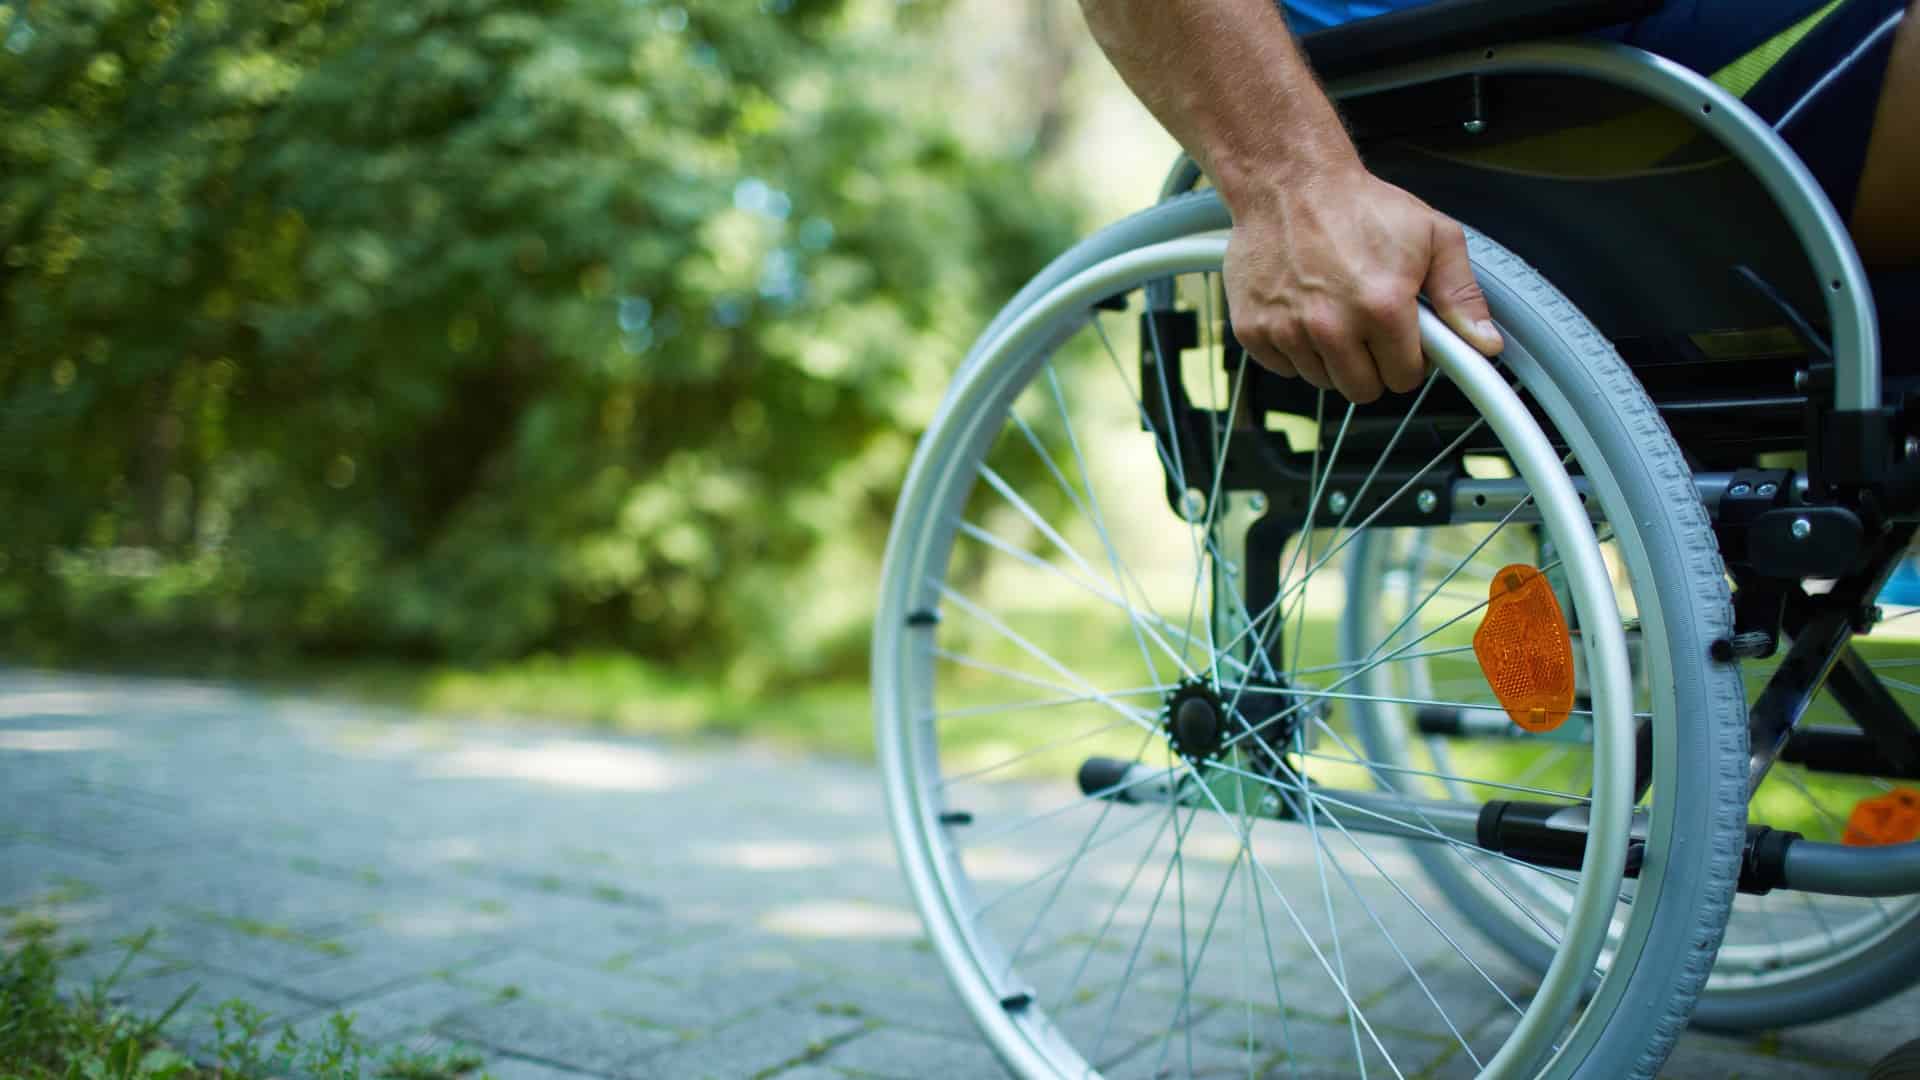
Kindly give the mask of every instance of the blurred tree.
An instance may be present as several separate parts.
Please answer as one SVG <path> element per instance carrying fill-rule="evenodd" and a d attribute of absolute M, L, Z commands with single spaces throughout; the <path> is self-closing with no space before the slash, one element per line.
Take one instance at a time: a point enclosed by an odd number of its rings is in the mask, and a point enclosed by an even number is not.
<path fill-rule="evenodd" d="M 937 111 L 953 107 L 912 63 L 910 15 L 928 5 L 801 0 L 672 4 L 652 0 L 11 0 L 0 7 L 0 482 L 10 513 L 0 536 L 0 610 L 19 642 L 161 631 L 325 649 L 396 650 L 474 660 L 569 644 L 625 646 L 665 660 L 732 658 L 745 676 L 813 663 L 827 595 L 869 596 L 875 547 L 912 442 L 970 331 L 1075 229 L 1066 203 L 1036 193 L 1017 163 L 964 148 Z"/>

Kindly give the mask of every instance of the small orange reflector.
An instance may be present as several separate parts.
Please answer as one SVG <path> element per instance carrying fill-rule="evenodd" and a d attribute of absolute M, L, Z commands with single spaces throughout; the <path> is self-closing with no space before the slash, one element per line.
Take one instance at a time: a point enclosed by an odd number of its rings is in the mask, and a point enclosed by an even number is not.
<path fill-rule="evenodd" d="M 1473 638 L 1474 651 L 1488 683 L 1514 723 L 1528 732 L 1542 733 L 1554 730 L 1567 720 L 1573 705 L 1575 687 L 1572 644 L 1568 628 L 1548 579 L 1532 566 L 1514 563 L 1497 572 L 1490 587 L 1486 613 Z"/>
<path fill-rule="evenodd" d="M 1851 812 L 1842 840 L 1846 846 L 1877 846 L 1911 842 L 1920 837 L 1920 791 L 1910 788 L 1897 788 L 1885 794 L 1860 800 Z"/>

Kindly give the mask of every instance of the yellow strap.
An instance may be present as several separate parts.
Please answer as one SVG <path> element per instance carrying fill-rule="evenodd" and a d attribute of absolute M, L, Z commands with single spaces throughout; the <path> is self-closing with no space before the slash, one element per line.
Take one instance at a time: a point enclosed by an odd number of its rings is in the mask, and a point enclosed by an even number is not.
<path fill-rule="evenodd" d="M 1832 0 L 1787 29 L 1768 40 L 1714 74 L 1712 80 L 1737 97 L 1744 97 L 1777 62 L 1821 21 L 1838 7 L 1843 0 Z"/>

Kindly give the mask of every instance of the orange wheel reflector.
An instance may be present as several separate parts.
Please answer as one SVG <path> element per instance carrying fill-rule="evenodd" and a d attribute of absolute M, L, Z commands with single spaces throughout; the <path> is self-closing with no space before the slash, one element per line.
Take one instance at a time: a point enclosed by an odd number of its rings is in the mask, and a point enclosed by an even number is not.
<path fill-rule="evenodd" d="M 1481 668 L 1497 698 L 1514 723 L 1529 732 L 1550 732 L 1565 722 L 1573 706 L 1575 687 L 1572 644 L 1569 630 L 1548 579 L 1532 566 L 1517 563 L 1503 568 L 1494 576 L 1485 615 L 1473 638 L 1473 648 Z"/>
<path fill-rule="evenodd" d="M 1846 846 L 1876 846 L 1911 842 L 1920 837 L 1920 791 L 1902 787 L 1879 796 L 1864 799 L 1856 804 L 1850 815 L 1842 840 Z"/>

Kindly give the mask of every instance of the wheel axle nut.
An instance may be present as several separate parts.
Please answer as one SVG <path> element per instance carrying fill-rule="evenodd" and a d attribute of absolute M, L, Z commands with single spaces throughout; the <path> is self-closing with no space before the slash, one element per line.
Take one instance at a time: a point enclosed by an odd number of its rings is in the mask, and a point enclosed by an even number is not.
<path fill-rule="evenodd" d="M 1430 489 L 1423 489 L 1416 495 L 1416 505 L 1420 513 L 1427 514 L 1434 512 L 1438 505 L 1438 496 Z"/>
<path fill-rule="evenodd" d="M 1344 513 L 1349 505 L 1348 496 L 1342 491 L 1335 490 L 1327 498 L 1327 506 L 1330 511 L 1336 514 Z"/>
<path fill-rule="evenodd" d="M 1790 528 L 1790 536 L 1797 541 L 1807 540 L 1812 531 L 1812 526 L 1810 520 L 1804 517 L 1794 518 Z"/>

